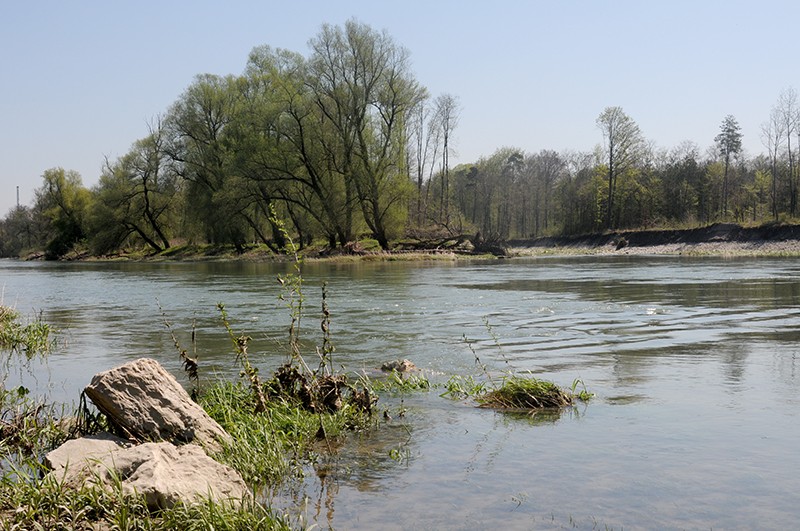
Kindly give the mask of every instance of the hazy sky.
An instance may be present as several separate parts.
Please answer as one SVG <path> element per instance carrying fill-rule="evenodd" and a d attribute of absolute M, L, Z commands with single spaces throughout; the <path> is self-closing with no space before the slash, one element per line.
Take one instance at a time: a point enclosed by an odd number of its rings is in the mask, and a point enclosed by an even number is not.
<path fill-rule="evenodd" d="M 798 39 L 800 24 L 800 3 L 794 1 L 558 0 L 536 1 L 472 0 L 340 1 L 152 1 L 120 2 L 40 0 L 2 2 L 0 15 L 0 217 L 15 205 L 18 185 L 22 204 L 31 204 L 44 170 L 59 166 L 80 172 L 87 187 L 96 184 L 105 156 L 114 159 L 126 153 L 133 142 L 147 134 L 147 122 L 170 107 L 198 73 L 237 74 L 242 72 L 251 48 L 264 44 L 308 54 L 307 43 L 325 22 L 340 25 L 351 17 L 389 34 L 409 50 L 417 79 L 435 96 L 445 92 L 458 96 L 462 110 L 451 163 L 470 162 L 508 145 L 533 153 L 542 149 L 589 151 L 603 140 L 594 120 L 608 106 L 620 106 L 637 122 L 646 138 L 667 149 L 691 139 L 704 149 L 711 145 L 725 115 L 733 114 L 741 124 L 744 145 L 750 156 L 763 152 L 759 130 L 780 92 L 791 86 L 800 91 Z"/>

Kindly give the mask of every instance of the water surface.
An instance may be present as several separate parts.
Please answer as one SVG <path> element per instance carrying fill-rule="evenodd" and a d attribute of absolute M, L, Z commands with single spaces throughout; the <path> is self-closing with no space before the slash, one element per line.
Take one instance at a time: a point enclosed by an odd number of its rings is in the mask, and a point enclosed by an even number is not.
<path fill-rule="evenodd" d="M 496 378 L 509 371 L 529 371 L 568 387 L 578 377 L 598 398 L 561 415 L 511 416 L 440 398 L 437 391 L 384 400 L 393 417 L 380 431 L 355 438 L 334 460 L 322 460 L 302 487 L 273 501 L 278 506 L 305 499 L 301 517 L 324 528 L 363 529 L 600 528 L 718 529 L 793 528 L 800 516 L 796 492 L 800 492 L 797 412 L 800 399 L 797 359 L 800 330 L 800 263 L 793 259 L 728 259 L 672 257 L 574 257 L 447 264 L 374 263 L 306 266 L 304 334 L 310 345 L 319 341 L 318 311 L 322 281 L 327 281 L 336 349 L 333 360 L 351 370 L 372 370 L 388 359 L 410 358 L 437 382 L 453 374 L 486 377 L 475 358 Z M 144 355 L 156 358 L 176 374 L 180 374 L 178 357 L 163 321 L 166 316 L 180 341 L 188 348 L 194 322 L 202 372 L 235 378 L 232 350 L 214 306 L 225 302 L 235 329 L 254 337 L 251 350 L 264 372 L 283 363 L 289 318 L 275 279 L 287 266 L 249 263 L 61 264 L 0 261 L 2 301 L 31 316 L 39 313 L 61 331 L 62 345 L 25 383 L 59 400 L 75 400 L 94 373 Z"/>

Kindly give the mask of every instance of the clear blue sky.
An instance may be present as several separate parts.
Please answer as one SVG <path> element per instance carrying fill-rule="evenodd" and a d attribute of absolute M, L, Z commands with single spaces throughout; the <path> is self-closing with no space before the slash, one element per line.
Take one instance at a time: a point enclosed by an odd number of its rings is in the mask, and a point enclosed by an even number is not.
<path fill-rule="evenodd" d="M 341 1 L 151 1 L 3 1 L 0 18 L 0 217 L 15 205 L 18 185 L 22 204 L 30 204 L 45 169 L 58 166 L 78 171 L 87 187 L 96 184 L 104 158 L 117 158 L 147 132 L 147 122 L 170 106 L 198 73 L 241 74 L 251 48 L 264 44 L 308 54 L 308 43 L 323 23 L 340 24 L 353 17 L 389 34 L 410 51 L 416 77 L 434 96 L 446 92 L 458 96 L 462 108 L 460 124 L 455 132 L 456 163 L 473 161 L 507 145 L 533 152 L 543 149 L 589 151 L 602 140 L 594 121 L 606 106 L 620 105 L 639 125 L 645 136 L 661 147 L 672 148 L 684 140 L 695 141 L 703 150 L 711 145 L 725 115 L 734 114 L 741 126 L 746 150 L 751 156 L 763 152 L 759 130 L 781 91 L 791 86 L 800 91 L 798 41 L 800 3 L 789 1 L 643 1 L 580 0 L 538 1 L 471 0 Z"/>

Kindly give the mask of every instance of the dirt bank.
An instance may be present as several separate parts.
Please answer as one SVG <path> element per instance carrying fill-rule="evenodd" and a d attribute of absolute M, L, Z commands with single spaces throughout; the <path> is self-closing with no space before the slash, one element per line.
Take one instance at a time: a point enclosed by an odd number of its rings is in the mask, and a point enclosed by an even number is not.
<path fill-rule="evenodd" d="M 683 230 L 662 230 L 624 231 L 568 237 L 553 237 L 510 241 L 509 245 L 517 255 L 559 254 L 664 254 L 762 256 L 800 256 L 800 225 L 768 225 L 756 227 L 743 227 L 737 224 L 720 223 L 709 226 Z"/>

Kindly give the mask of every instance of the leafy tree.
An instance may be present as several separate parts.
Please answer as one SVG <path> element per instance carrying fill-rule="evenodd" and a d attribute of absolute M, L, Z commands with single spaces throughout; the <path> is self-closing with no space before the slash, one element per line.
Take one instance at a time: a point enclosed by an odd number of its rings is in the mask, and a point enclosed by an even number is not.
<path fill-rule="evenodd" d="M 23 206 L 18 206 L 11 210 L 4 220 L 0 220 L 0 257 L 15 257 L 20 256 L 25 249 L 31 249 L 36 242 L 36 237 L 35 224 L 32 211 L 29 207 Z"/>
<path fill-rule="evenodd" d="M 46 241 L 45 255 L 49 259 L 56 259 L 62 257 L 78 243 L 85 238 L 86 216 L 90 203 L 90 192 L 83 186 L 80 174 L 72 170 L 66 171 L 62 168 L 53 168 L 45 171 L 43 175 L 43 185 L 35 191 L 36 209 L 42 213 L 46 226 L 43 236 Z"/>
<path fill-rule="evenodd" d="M 636 162 L 643 144 L 643 138 L 637 124 L 619 107 L 607 107 L 599 116 L 596 121 L 597 126 L 601 129 L 604 141 L 607 182 L 606 217 L 606 229 L 614 229 L 613 215 L 616 189 L 618 177 L 630 169 Z"/>
<path fill-rule="evenodd" d="M 233 155 L 225 137 L 225 131 L 233 116 L 237 95 L 235 77 L 222 77 L 205 74 L 197 77 L 194 82 L 170 109 L 164 121 L 165 134 L 164 151 L 168 154 L 175 172 L 187 183 L 186 194 L 188 216 L 199 228 L 207 241 L 218 244 L 231 243 L 241 250 L 246 240 L 246 223 L 238 213 L 238 206 L 229 203 L 229 194 L 225 192 L 231 162 Z"/>
<path fill-rule="evenodd" d="M 406 154 L 407 145 L 406 126 L 412 109 L 427 94 L 411 73 L 408 52 L 396 44 L 385 32 L 381 33 L 351 19 L 343 28 L 324 25 L 318 36 L 311 41 L 312 55 L 309 61 L 311 86 L 318 109 L 341 147 L 341 154 L 335 165 L 356 190 L 364 220 L 382 248 L 388 249 L 390 237 L 402 229 L 410 190 Z"/>
<path fill-rule="evenodd" d="M 297 54 L 264 46 L 255 49 L 251 52 L 245 76 L 246 86 L 245 106 L 237 116 L 238 131 L 241 135 L 237 140 L 241 173 L 258 187 L 264 199 L 281 199 L 299 232 L 306 229 L 309 216 L 325 235 L 331 247 L 336 247 L 337 239 L 341 246 L 354 239 L 354 211 L 356 207 L 354 188 L 343 167 L 344 152 L 341 141 L 320 109 L 310 83 L 306 59 Z"/>
<path fill-rule="evenodd" d="M 164 132 L 160 122 L 152 127 L 149 136 L 135 142 L 128 153 L 114 163 L 108 162 L 95 191 L 92 241 L 95 252 L 102 253 L 118 247 L 131 235 L 135 235 L 157 253 L 171 247 L 168 235 L 170 221 L 174 216 L 174 200 L 177 191 L 176 176 L 171 170 L 170 161 L 164 151 Z"/>

